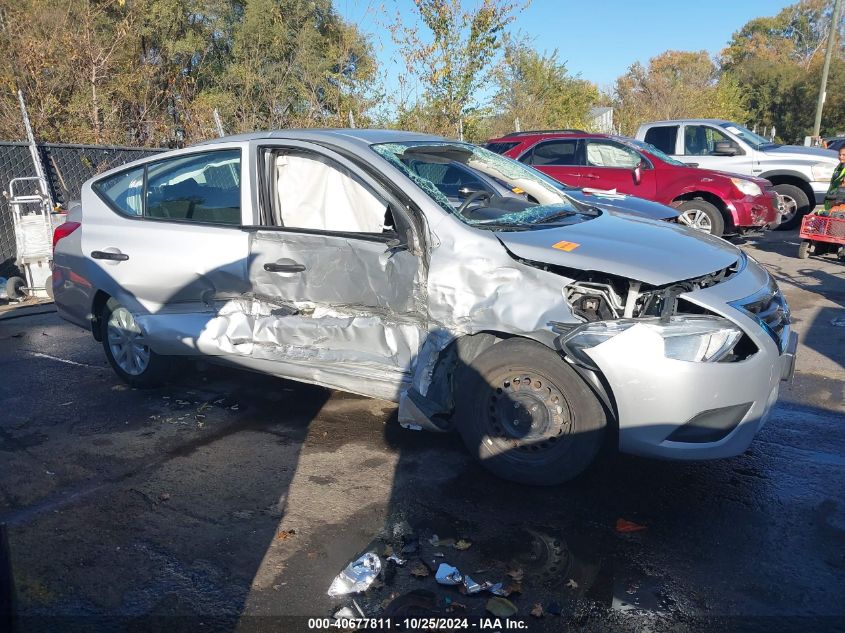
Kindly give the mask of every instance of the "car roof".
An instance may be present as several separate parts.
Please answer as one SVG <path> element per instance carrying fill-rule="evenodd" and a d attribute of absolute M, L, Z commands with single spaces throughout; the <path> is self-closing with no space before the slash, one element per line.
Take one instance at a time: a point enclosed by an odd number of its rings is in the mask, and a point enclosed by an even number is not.
<path fill-rule="evenodd" d="M 450 139 L 422 133 L 387 129 L 333 128 L 294 128 L 290 129 L 259 131 L 222 137 L 201 142 L 193 146 L 213 145 L 218 143 L 270 139 L 284 139 L 321 141 L 328 142 L 341 139 L 356 141 L 368 145 L 382 143 L 415 141 L 424 140 L 449 141 Z"/>
<path fill-rule="evenodd" d="M 583 131 L 576 131 L 545 131 L 513 132 L 496 138 L 488 139 L 488 143 L 509 141 L 511 142 L 518 141 L 533 141 L 539 139 L 566 138 L 614 138 L 610 135 L 602 133 L 594 133 Z"/>
<path fill-rule="evenodd" d="M 647 127 L 655 125 L 689 123 L 702 123 L 717 124 L 715 125 L 730 123 L 730 121 L 719 119 L 695 118 L 697 119 L 685 119 L 663 120 L 653 121 L 642 124 L 641 127 Z"/>

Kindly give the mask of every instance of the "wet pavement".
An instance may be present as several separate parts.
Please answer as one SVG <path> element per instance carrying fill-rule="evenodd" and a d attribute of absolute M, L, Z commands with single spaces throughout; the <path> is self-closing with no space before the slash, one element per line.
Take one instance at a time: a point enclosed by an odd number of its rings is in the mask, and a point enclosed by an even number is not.
<path fill-rule="evenodd" d="M 370 590 L 353 598 L 367 617 L 406 618 L 431 615 L 453 618 L 484 616 L 490 592 L 468 595 L 434 581 L 439 564 L 449 563 L 477 582 L 502 582 L 528 631 L 589 630 L 845 630 L 845 403 L 845 328 L 833 324 L 845 314 L 845 265 L 831 260 L 797 260 L 795 234 L 777 233 L 743 246 L 774 272 L 791 304 L 801 338 L 797 376 L 746 455 L 704 464 L 663 462 L 616 455 L 608 450 L 580 479 L 560 487 L 531 488 L 497 480 L 473 462 L 456 436 L 416 433 L 398 428 L 393 404 L 235 370 L 186 363 L 173 386 L 153 391 L 131 390 L 117 380 L 90 335 L 48 313 L 0 321 L 0 521 L 7 523 L 20 630 L 292 631 L 324 628 L 307 617 L 328 618 L 343 606 L 357 610 L 352 598 L 325 595 L 335 575 L 362 552 L 395 553 L 407 563 L 387 566 Z M 645 529 L 619 532 L 620 518 Z"/>

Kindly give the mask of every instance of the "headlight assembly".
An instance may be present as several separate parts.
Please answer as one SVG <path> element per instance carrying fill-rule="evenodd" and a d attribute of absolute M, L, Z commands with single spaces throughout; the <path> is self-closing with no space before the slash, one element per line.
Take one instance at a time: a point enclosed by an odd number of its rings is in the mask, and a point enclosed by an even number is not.
<path fill-rule="evenodd" d="M 814 181 L 828 181 L 832 178 L 836 163 L 832 162 L 819 162 L 811 166 L 811 171 Z"/>
<path fill-rule="evenodd" d="M 691 362 L 717 362 L 729 355 L 743 335 L 742 331 L 731 322 L 723 318 L 707 316 L 673 316 L 666 322 L 656 319 L 623 319 L 587 323 L 562 336 L 559 341 L 562 350 L 580 363 L 589 367 L 595 366 L 586 351 L 611 339 L 634 326 L 639 325 L 658 335 L 662 343 L 662 353 L 665 358 Z"/>
<path fill-rule="evenodd" d="M 749 180 L 738 178 L 733 178 L 732 176 L 731 180 L 735 187 L 743 194 L 753 196 L 758 196 L 762 194 L 761 188 L 755 183 Z"/>

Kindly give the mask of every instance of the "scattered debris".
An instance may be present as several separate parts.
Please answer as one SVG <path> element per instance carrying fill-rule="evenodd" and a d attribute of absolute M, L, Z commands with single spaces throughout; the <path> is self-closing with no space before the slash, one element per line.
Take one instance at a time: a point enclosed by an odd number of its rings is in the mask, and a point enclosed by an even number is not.
<path fill-rule="evenodd" d="M 377 554 L 368 552 L 352 562 L 336 576 L 327 592 L 328 596 L 334 596 L 360 592 L 366 590 L 381 571 L 381 561 Z"/>
<path fill-rule="evenodd" d="M 484 585 L 478 583 L 472 579 L 468 576 L 464 576 L 463 581 L 463 588 L 467 594 L 473 594 L 481 592 L 485 587 Z"/>
<path fill-rule="evenodd" d="M 364 612 L 355 600 L 353 598 L 352 602 L 354 606 L 362 618 L 366 618 L 366 616 Z"/>
<path fill-rule="evenodd" d="M 333 616 L 335 620 L 339 620 L 343 619 L 346 620 L 353 619 L 357 618 L 357 615 L 349 606 L 339 609 Z"/>
<path fill-rule="evenodd" d="M 453 545 L 454 549 L 461 551 L 467 550 L 471 547 L 472 543 L 469 541 L 464 539 L 460 539 L 455 543 Z"/>
<path fill-rule="evenodd" d="M 436 579 L 439 584 L 448 585 L 452 586 L 461 584 L 463 580 L 463 577 L 458 569 L 446 563 L 441 563 L 436 574 Z"/>
<path fill-rule="evenodd" d="M 410 542 L 403 546 L 400 553 L 405 555 L 416 554 L 419 550 L 419 542 L 416 540 Z"/>
<path fill-rule="evenodd" d="M 543 607 L 541 603 L 535 603 L 530 611 L 530 615 L 536 618 L 544 618 L 545 614 Z"/>
<path fill-rule="evenodd" d="M 446 555 L 440 552 L 436 552 L 432 554 L 434 555 L 433 556 L 437 558 L 442 558 Z"/>
<path fill-rule="evenodd" d="M 434 547 L 438 547 L 440 544 L 439 538 L 437 534 L 435 534 L 427 541 Z"/>
<path fill-rule="evenodd" d="M 511 602 L 505 598 L 497 596 L 489 599 L 485 606 L 486 610 L 497 617 L 506 618 L 515 615 L 518 611 L 517 607 Z"/>
<path fill-rule="evenodd" d="M 280 541 L 284 541 L 294 537 L 296 534 L 296 529 L 291 529 L 289 530 L 283 530 L 278 532 L 276 536 L 276 540 Z"/>
<path fill-rule="evenodd" d="M 524 571 L 521 567 L 517 567 L 510 570 L 507 574 L 509 577 L 518 582 L 522 581 L 524 575 Z"/>
<path fill-rule="evenodd" d="M 516 581 L 512 581 L 504 588 L 505 594 L 503 595 L 508 596 L 512 594 L 522 594 L 523 590 L 521 582 Z"/>
<path fill-rule="evenodd" d="M 395 555 L 396 554 L 392 554 L 387 557 L 387 560 L 394 563 L 399 566 L 403 566 L 405 565 L 407 561 L 406 559 L 402 559 Z"/>
<path fill-rule="evenodd" d="M 169 493 L 163 492 L 158 495 L 158 500 L 161 502 L 165 502 L 169 500 L 171 496 Z"/>
<path fill-rule="evenodd" d="M 641 531 L 645 530 L 648 528 L 644 525 L 639 524 L 625 519 L 619 518 L 616 523 L 616 531 L 619 533 L 629 533 Z"/>
<path fill-rule="evenodd" d="M 570 578 L 566 584 L 566 586 L 572 589 L 578 589 L 579 585 L 575 580 Z"/>
<path fill-rule="evenodd" d="M 410 574 L 415 577 L 419 578 L 428 577 L 431 573 L 426 565 L 422 561 L 418 560 L 414 564 L 410 569 Z"/>
<path fill-rule="evenodd" d="M 505 597 L 509 594 L 504 587 L 503 583 L 499 582 L 492 585 L 489 588 L 490 593 L 499 596 Z"/>

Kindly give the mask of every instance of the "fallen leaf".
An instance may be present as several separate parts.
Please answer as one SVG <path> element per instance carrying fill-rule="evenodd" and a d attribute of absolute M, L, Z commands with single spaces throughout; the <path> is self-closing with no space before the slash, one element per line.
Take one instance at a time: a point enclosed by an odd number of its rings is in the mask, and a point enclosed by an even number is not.
<path fill-rule="evenodd" d="M 647 529 L 645 525 L 638 524 L 634 522 L 625 519 L 619 518 L 616 523 L 616 531 L 619 533 L 628 533 L 640 531 Z"/>
<path fill-rule="evenodd" d="M 485 606 L 486 610 L 495 616 L 503 618 L 506 618 L 516 614 L 518 610 L 514 604 L 505 598 L 497 596 L 489 599 Z"/>
<path fill-rule="evenodd" d="M 429 576 L 431 573 L 429 569 L 425 564 L 418 560 L 414 564 L 410 569 L 410 574 L 415 577 L 421 578 Z"/>
<path fill-rule="evenodd" d="M 577 582 L 573 579 L 569 579 L 566 585 L 568 587 L 574 589 L 578 589 L 579 586 Z"/>
<path fill-rule="evenodd" d="M 285 530 L 278 532 L 276 536 L 276 540 L 283 541 L 293 538 L 296 534 L 295 528 L 290 530 Z"/>
<path fill-rule="evenodd" d="M 515 568 L 511 570 L 506 574 L 514 580 L 519 582 L 523 579 L 524 575 L 524 570 L 521 568 Z"/>
<path fill-rule="evenodd" d="M 165 493 L 160 493 L 158 497 L 159 501 L 164 502 L 168 501 L 169 500 L 171 495 L 169 493 L 163 492 Z"/>
<path fill-rule="evenodd" d="M 523 590 L 521 582 L 514 581 L 509 583 L 504 589 L 505 595 L 516 594 L 522 594 Z"/>
<path fill-rule="evenodd" d="M 530 612 L 530 615 L 536 618 L 541 618 L 545 615 L 543 607 L 541 603 L 535 603 L 533 607 Z"/>
<path fill-rule="evenodd" d="M 464 539 L 460 539 L 453 545 L 454 549 L 461 551 L 467 550 L 471 547 L 472 543 L 469 541 Z"/>

